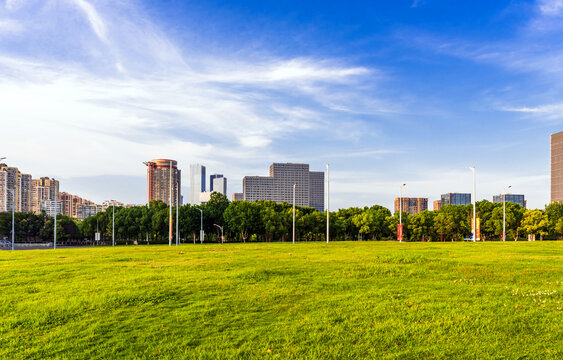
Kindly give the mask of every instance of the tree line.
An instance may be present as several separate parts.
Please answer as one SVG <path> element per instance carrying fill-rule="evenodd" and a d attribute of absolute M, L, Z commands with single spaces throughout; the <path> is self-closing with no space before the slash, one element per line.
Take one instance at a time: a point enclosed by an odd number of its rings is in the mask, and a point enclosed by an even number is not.
<path fill-rule="evenodd" d="M 242 201 L 229 202 L 225 195 L 213 193 L 209 202 L 199 205 L 183 205 L 178 208 L 179 232 L 182 242 L 198 242 L 202 219 L 206 242 L 219 242 L 221 233 L 217 225 L 224 227 L 225 240 L 231 242 L 292 241 L 293 208 L 291 204 L 263 200 L 254 202 Z M 115 211 L 115 238 L 118 243 L 167 243 L 169 232 L 169 208 L 163 201 L 153 201 L 146 206 L 108 208 L 104 211 L 80 221 L 63 215 L 57 217 L 57 237 L 60 242 L 73 242 L 94 243 L 95 232 L 100 232 L 102 243 L 111 242 L 113 225 L 112 220 Z M 472 205 L 447 205 L 436 211 L 424 211 L 413 215 L 403 212 L 402 217 L 405 241 L 460 241 L 471 236 Z M 342 209 L 330 213 L 330 240 L 388 240 L 397 238 L 397 225 L 399 221 L 399 213 L 392 214 L 390 210 L 377 204 L 371 207 Z M 508 240 L 524 240 L 530 234 L 542 238 L 558 239 L 563 237 L 563 204 L 555 203 L 547 205 L 545 210 L 527 210 L 518 204 L 506 202 L 506 236 Z M 50 242 L 53 238 L 54 219 L 46 214 L 15 213 L 15 233 L 17 242 Z M 296 241 L 326 241 L 326 214 L 307 207 L 296 207 Z M 484 200 L 476 203 L 482 241 L 502 239 L 503 223 L 503 206 Z M 0 213 L 0 238 L 9 238 L 11 233 L 11 213 Z M 173 222 L 176 218 L 176 209 L 173 207 Z"/>

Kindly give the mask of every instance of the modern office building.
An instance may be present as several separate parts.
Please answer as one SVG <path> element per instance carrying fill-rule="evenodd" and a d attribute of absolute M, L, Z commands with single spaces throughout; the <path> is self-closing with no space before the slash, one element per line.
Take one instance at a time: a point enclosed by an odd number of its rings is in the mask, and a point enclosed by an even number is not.
<path fill-rule="evenodd" d="M 243 201 L 244 199 L 244 193 L 233 193 L 232 196 L 232 201 Z"/>
<path fill-rule="evenodd" d="M 550 135 L 550 164 L 551 186 L 551 202 L 563 202 L 563 131 Z"/>
<path fill-rule="evenodd" d="M 466 205 L 471 204 L 471 194 L 469 193 L 447 193 L 441 195 L 441 208 L 442 206 L 451 205 Z"/>
<path fill-rule="evenodd" d="M 324 211 L 325 207 L 324 208 L 325 193 L 324 188 L 325 182 L 324 171 L 311 171 L 309 174 L 309 200 L 310 198 L 309 206 L 314 208 L 320 211 Z"/>
<path fill-rule="evenodd" d="M 195 205 L 200 204 L 199 198 L 201 192 L 206 192 L 206 167 L 200 164 L 190 164 L 190 204 Z"/>
<path fill-rule="evenodd" d="M 227 178 L 226 178 L 221 174 L 212 174 L 214 175 L 210 175 L 210 192 L 217 192 L 222 194 L 225 195 L 227 194 Z"/>
<path fill-rule="evenodd" d="M 433 203 L 433 210 L 436 211 L 440 210 L 440 209 L 442 205 L 441 200 L 435 200 Z"/>
<path fill-rule="evenodd" d="M 258 176 L 247 176 L 243 178 L 243 192 L 244 200 L 252 201 L 261 200 L 271 200 L 280 203 L 284 202 L 293 203 L 293 185 L 296 184 L 295 189 L 295 204 L 298 206 L 309 207 L 313 207 L 319 211 L 324 211 L 324 172 L 309 172 L 309 164 L 283 163 L 275 163 L 270 166 L 270 176 L 266 177 Z"/>
<path fill-rule="evenodd" d="M 522 194 L 506 194 L 505 197 L 505 201 L 519 204 L 523 207 L 526 208 L 526 203 L 525 196 Z M 500 194 L 498 195 L 494 195 L 493 198 L 493 203 L 502 203 L 503 201 L 503 196 L 504 195 Z"/>
<path fill-rule="evenodd" d="M 428 198 L 412 198 L 402 197 L 404 198 L 395 198 L 395 212 L 399 212 L 400 208 L 400 199 L 402 200 L 402 211 L 407 212 L 413 215 L 428 209 Z"/>
<path fill-rule="evenodd" d="M 147 199 L 149 203 L 154 200 L 160 200 L 169 205 L 172 199 L 172 205 L 180 203 L 181 197 L 181 172 L 177 167 L 177 163 L 175 160 L 167 159 L 154 159 L 144 163 L 147 167 Z"/>
<path fill-rule="evenodd" d="M 204 204 L 210 201 L 212 192 L 200 192 L 199 197 L 199 204 Z"/>

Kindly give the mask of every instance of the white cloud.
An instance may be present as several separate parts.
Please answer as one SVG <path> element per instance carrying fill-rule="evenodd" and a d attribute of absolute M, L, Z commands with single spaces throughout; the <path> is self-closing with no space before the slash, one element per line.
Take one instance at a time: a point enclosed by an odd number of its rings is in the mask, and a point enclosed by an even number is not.
<path fill-rule="evenodd" d="M 11 36 L 22 33 L 24 29 L 23 25 L 19 22 L 11 19 L 0 19 L 0 36 L 7 35 Z"/>
<path fill-rule="evenodd" d="M 539 0 L 538 4 L 540 10 L 542 14 L 549 16 L 559 16 L 563 14 L 563 0 Z"/>
<path fill-rule="evenodd" d="M 92 29 L 101 40 L 105 42 L 107 41 L 107 32 L 106 25 L 102 18 L 95 8 L 90 3 L 85 0 L 66 0 L 78 7 L 86 16 Z"/>

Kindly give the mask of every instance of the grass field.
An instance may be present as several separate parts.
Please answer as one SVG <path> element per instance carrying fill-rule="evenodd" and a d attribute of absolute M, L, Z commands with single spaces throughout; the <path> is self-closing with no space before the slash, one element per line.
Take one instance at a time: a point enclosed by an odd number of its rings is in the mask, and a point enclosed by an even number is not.
<path fill-rule="evenodd" d="M 161 246 L 15 251 L 0 251 L 0 359 L 81 358 L 85 359 L 136 358 L 172 359 L 263 358 L 291 359 L 298 358 L 348 359 L 371 358 L 450 358 L 563 359 L 563 242 L 449 243 L 348 242 L 344 243 L 285 243 Z"/>

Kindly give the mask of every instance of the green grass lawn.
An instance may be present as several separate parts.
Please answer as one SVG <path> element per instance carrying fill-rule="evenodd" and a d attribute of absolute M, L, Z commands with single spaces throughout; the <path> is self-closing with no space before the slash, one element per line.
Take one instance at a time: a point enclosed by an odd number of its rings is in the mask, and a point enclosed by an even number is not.
<path fill-rule="evenodd" d="M 81 358 L 85 359 L 134 358 L 174 359 L 261 358 L 293 359 L 298 358 L 348 359 L 371 358 L 448 358 L 563 359 L 563 242 L 451 243 L 336 242 L 328 245 L 323 243 L 281 243 L 121 247 L 0 252 L 0 359 Z"/>

